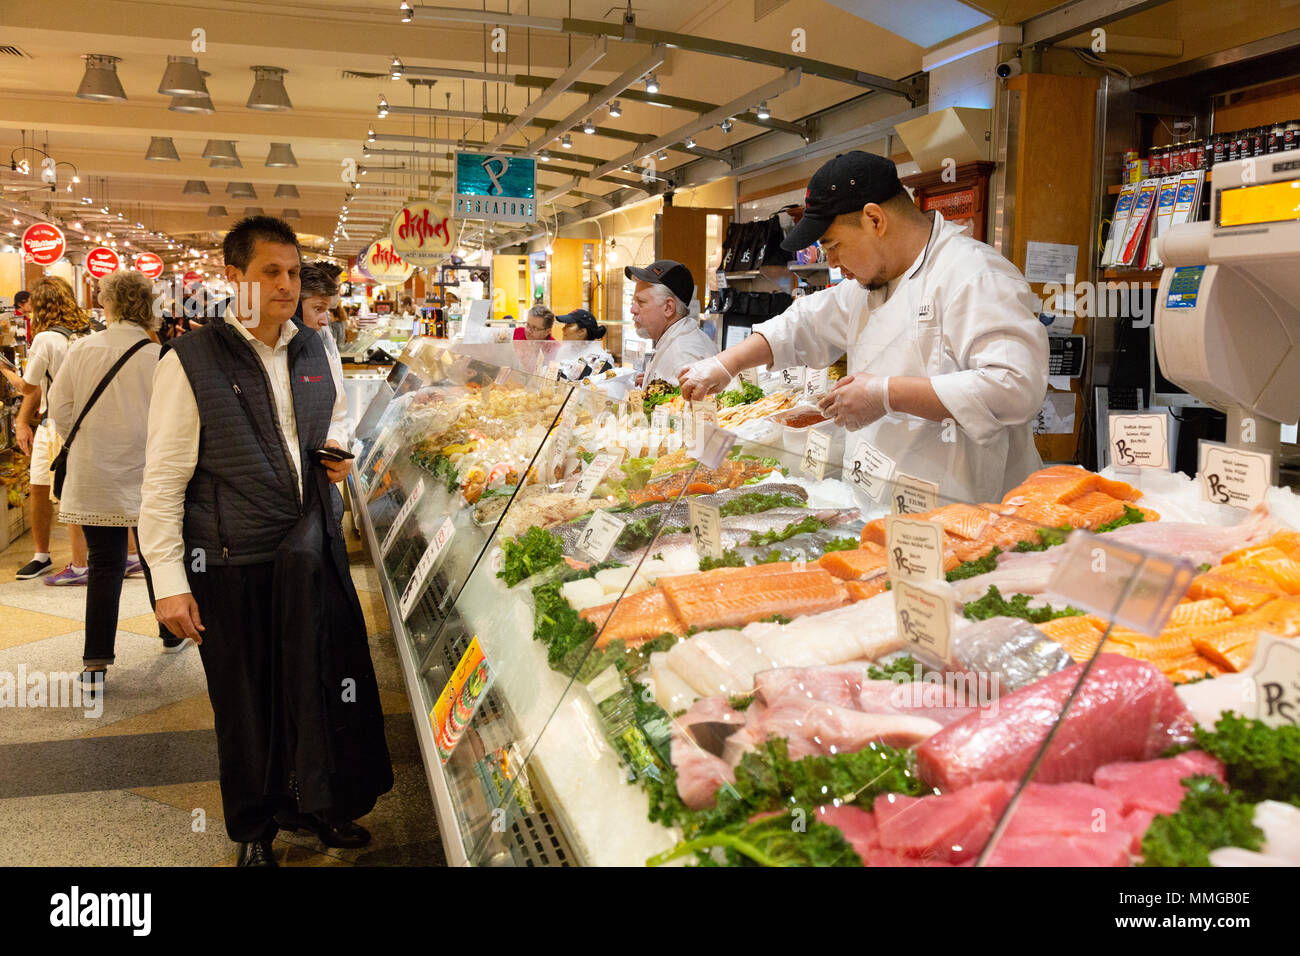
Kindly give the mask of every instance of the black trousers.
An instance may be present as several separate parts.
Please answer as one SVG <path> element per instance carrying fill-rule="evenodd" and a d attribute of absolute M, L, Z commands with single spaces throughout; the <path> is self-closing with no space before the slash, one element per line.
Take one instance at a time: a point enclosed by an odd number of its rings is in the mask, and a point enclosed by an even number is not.
<path fill-rule="evenodd" d="M 83 525 L 87 543 L 89 564 L 86 600 L 83 664 L 87 666 L 112 665 L 115 659 L 115 638 L 118 624 L 120 599 L 127 559 L 128 528 L 124 527 L 104 527 Z M 151 608 L 155 603 L 150 572 L 141 553 L 139 557 L 143 568 Z M 159 624 L 159 638 L 171 637 L 164 625 Z"/>
<path fill-rule="evenodd" d="M 274 564 L 267 563 L 237 567 L 209 566 L 202 573 L 190 572 L 189 581 L 204 628 L 200 652 L 214 714 L 218 748 L 220 785 L 227 832 L 232 841 L 243 842 L 273 838 L 277 830 L 275 813 L 292 808 L 292 803 L 279 796 L 268 795 L 267 774 L 271 741 L 274 683 L 272 627 L 272 592 Z"/>

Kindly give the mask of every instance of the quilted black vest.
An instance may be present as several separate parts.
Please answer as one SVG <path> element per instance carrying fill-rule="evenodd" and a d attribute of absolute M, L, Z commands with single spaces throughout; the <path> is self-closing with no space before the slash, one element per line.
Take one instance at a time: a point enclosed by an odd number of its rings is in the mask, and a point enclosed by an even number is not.
<path fill-rule="evenodd" d="M 207 564 L 241 565 L 274 561 L 276 549 L 301 516 L 302 480 L 296 480 L 286 441 L 278 426 L 269 376 L 253 347 L 228 321 L 216 321 L 170 341 L 166 347 L 176 352 L 196 398 L 200 422 L 198 460 L 186 492 L 183 528 L 187 564 L 193 563 L 194 549 L 202 549 Z M 312 452 L 325 444 L 336 394 L 330 367 L 320 336 L 293 318 L 299 331 L 287 345 L 292 398 L 299 440 L 299 457 L 304 473 L 317 465 Z"/>

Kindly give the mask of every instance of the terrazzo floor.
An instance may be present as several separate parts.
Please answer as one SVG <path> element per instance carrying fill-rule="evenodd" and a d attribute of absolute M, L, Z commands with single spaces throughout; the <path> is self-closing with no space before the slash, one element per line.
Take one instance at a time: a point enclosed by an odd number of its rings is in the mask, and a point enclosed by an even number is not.
<path fill-rule="evenodd" d="M 0 707 L 0 866 L 227 866 L 235 863 L 236 847 L 225 834 L 219 791 L 213 718 L 198 652 L 192 647 L 178 654 L 163 654 L 143 581 L 135 578 L 124 581 L 114 663 L 108 674 L 102 706 Z M 394 769 L 395 786 L 360 823 L 372 832 L 371 845 L 359 850 L 327 848 L 313 835 L 281 833 L 273 845 L 280 865 L 317 866 L 388 865 L 446 865 L 389 621 L 376 575 L 357 535 L 348 533 L 353 576 L 366 617 Z M 0 675 L 78 673 L 81 669 L 85 588 L 45 586 L 41 580 L 16 581 L 13 574 L 32 557 L 29 533 L 0 552 Z M 69 561 L 67 533 L 56 521 L 52 555 L 56 571 Z"/>

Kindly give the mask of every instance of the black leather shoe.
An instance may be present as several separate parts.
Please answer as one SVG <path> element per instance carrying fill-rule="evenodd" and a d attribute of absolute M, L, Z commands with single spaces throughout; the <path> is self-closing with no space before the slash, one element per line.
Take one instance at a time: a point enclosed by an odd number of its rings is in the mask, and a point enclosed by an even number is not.
<path fill-rule="evenodd" d="M 272 853 L 272 841 L 268 839 L 239 843 L 238 867 L 279 867 Z"/>
<path fill-rule="evenodd" d="M 296 832 L 312 832 L 327 846 L 337 848 L 359 848 L 368 845 L 371 839 L 369 831 L 354 822 L 329 823 L 317 814 L 285 813 L 277 815 L 276 820 L 281 829 Z"/>

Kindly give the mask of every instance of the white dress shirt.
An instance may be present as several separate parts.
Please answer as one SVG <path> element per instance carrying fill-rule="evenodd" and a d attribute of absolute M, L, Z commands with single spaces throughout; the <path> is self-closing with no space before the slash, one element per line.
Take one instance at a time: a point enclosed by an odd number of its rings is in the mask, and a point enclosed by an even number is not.
<path fill-rule="evenodd" d="M 35 334 L 28 349 L 27 360 L 24 368 L 23 379 L 29 386 L 39 386 L 41 392 L 39 415 L 44 419 L 48 412 L 47 395 L 50 383 L 58 373 L 67 354 L 69 346 L 69 338 L 60 332 L 48 330 Z"/>
<path fill-rule="evenodd" d="M 1041 465 L 1031 428 L 1045 398 L 1048 370 L 1047 331 L 1037 319 L 1037 301 L 1015 266 L 987 245 L 968 236 L 935 211 L 929 243 L 909 269 L 882 289 L 870 291 L 852 279 L 799 299 L 781 315 L 753 327 L 771 345 L 775 368 L 803 365 L 823 369 L 847 353 L 848 374 L 926 377 L 954 419 L 956 429 L 898 412 L 847 436 L 845 467 L 850 468 L 858 442 L 864 440 L 883 456 L 892 478 L 905 474 L 938 484 L 941 501 L 997 502 L 1007 490 Z"/>
<path fill-rule="evenodd" d="M 719 349 L 712 339 L 700 329 L 699 323 L 693 316 L 687 315 L 678 320 L 666 329 L 655 344 L 655 351 L 646 366 L 643 381 L 647 386 L 656 379 L 661 379 L 673 384 L 678 384 L 678 374 L 682 368 L 706 357 L 718 354 Z"/>
<path fill-rule="evenodd" d="M 341 358 L 337 343 L 328 325 L 317 332 L 322 338 L 330 365 L 336 393 L 345 395 L 345 407 L 347 404 Z M 345 409 L 344 427 L 346 432 L 346 440 L 340 440 L 340 445 L 349 449 L 355 430 L 355 424 L 348 405 Z M 331 437 L 335 436 L 331 431 Z"/>
<path fill-rule="evenodd" d="M 111 381 L 82 422 L 72 446 L 60 506 L 60 521 L 71 524 L 98 526 L 133 527 L 137 523 L 140 510 L 148 411 L 160 345 L 150 342 L 130 358 Z M 148 332 L 131 322 L 113 322 L 103 331 L 71 343 L 49 393 L 49 416 L 59 435 L 66 436 L 100 381 L 126 351 L 140 341 L 148 342 Z"/>
<path fill-rule="evenodd" d="M 183 536 L 185 492 L 197 464 L 201 424 L 196 399 L 178 355 L 169 351 L 160 361 L 154 374 L 138 535 L 139 544 L 152 573 L 156 600 L 189 592 Z M 291 320 L 284 323 L 274 349 L 261 342 L 230 313 L 225 319 L 250 343 L 267 372 L 279 428 L 295 470 L 295 486 L 301 496 L 301 467 L 299 443 L 290 382 L 288 344 L 298 330 Z M 327 438 L 347 449 L 347 398 L 336 379 L 336 394 Z"/>

